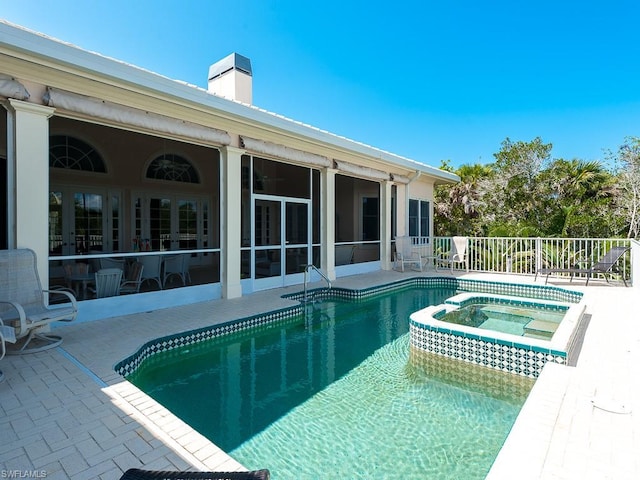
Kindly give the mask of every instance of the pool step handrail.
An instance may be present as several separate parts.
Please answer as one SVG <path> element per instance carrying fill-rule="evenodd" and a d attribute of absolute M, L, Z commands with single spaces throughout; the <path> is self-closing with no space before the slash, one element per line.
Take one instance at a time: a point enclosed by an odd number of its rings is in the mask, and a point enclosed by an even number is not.
<path fill-rule="evenodd" d="M 319 268 L 312 264 L 307 264 L 309 265 L 305 265 L 304 274 L 304 288 L 303 301 L 307 302 L 308 298 L 307 291 L 308 278 L 309 270 L 315 270 L 327 283 L 329 291 L 331 288 L 331 282 L 329 279 Z"/>

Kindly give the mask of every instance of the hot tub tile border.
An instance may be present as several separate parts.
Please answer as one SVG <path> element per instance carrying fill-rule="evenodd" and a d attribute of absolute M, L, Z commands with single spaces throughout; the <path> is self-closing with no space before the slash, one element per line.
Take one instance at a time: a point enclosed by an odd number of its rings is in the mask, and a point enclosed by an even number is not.
<path fill-rule="evenodd" d="M 533 378 L 537 378 L 545 364 L 549 361 L 563 365 L 567 364 L 567 353 L 560 351 L 534 345 L 521 344 L 485 335 L 481 335 L 465 332 L 456 332 L 436 326 L 428 325 L 410 320 L 410 342 L 411 346 L 420 350 L 515 374 L 522 375 Z M 461 349 L 460 340 L 456 342 L 453 337 L 463 340 Z"/>

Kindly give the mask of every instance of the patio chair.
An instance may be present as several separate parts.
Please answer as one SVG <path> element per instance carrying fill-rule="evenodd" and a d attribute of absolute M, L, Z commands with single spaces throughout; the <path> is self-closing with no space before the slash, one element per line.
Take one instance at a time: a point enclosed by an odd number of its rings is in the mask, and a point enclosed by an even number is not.
<path fill-rule="evenodd" d="M 463 264 L 467 272 L 469 271 L 469 265 L 467 251 L 468 237 L 454 236 L 451 242 L 451 249 L 446 257 L 440 256 L 435 258 L 435 268 L 437 272 L 439 265 L 449 265 L 453 274 L 455 264 Z"/>
<path fill-rule="evenodd" d="M 205 472 L 187 471 L 183 472 L 161 471 L 153 471 L 133 468 L 126 471 L 120 478 L 120 480 L 170 480 L 193 479 L 228 480 L 270 480 L 270 472 L 266 469 L 252 471 L 238 472 Z"/>
<path fill-rule="evenodd" d="M 139 293 L 142 282 L 142 276 L 144 269 L 144 265 L 139 262 L 135 262 L 130 265 L 128 269 L 125 277 L 120 285 L 119 294 L 130 294 Z"/>
<path fill-rule="evenodd" d="M 191 281 L 189 270 L 189 254 L 178 254 L 176 255 L 171 255 L 165 256 L 164 261 L 163 288 L 166 288 L 168 279 L 173 276 L 178 276 L 182 282 L 182 285 L 186 285 L 187 281 Z"/>
<path fill-rule="evenodd" d="M 107 269 L 102 269 L 95 273 L 95 289 L 94 291 L 96 298 L 102 298 L 115 296 L 119 295 L 123 272 L 120 268 L 109 268 Z"/>
<path fill-rule="evenodd" d="M 43 290 L 41 284 L 37 269 L 37 261 L 35 252 L 29 249 L 0 250 L 0 317 L 6 326 L 10 326 L 14 331 L 16 342 L 16 348 L 7 349 L 7 353 L 26 353 L 40 351 L 57 346 L 62 342 L 62 337 L 48 333 L 51 323 L 59 321 L 71 321 L 75 319 L 78 312 L 77 303 L 74 295 L 67 291 L 61 290 Z M 47 306 L 47 294 L 51 297 L 58 296 L 66 297 L 67 302 L 51 307 Z"/>
<path fill-rule="evenodd" d="M 281 271 L 281 263 L 279 259 L 279 255 L 275 252 L 269 252 L 265 250 L 258 250 L 255 254 L 255 272 L 257 277 L 270 277 L 280 275 Z"/>
<path fill-rule="evenodd" d="M 146 255 L 137 257 L 137 261 L 141 263 L 144 267 L 142 275 L 142 283 L 143 283 L 149 280 L 156 282 L 159 288 L 162 289 L 161 273 L 162 265 L 162 257 L 158 255 Z"/>
<path fill-rule="evenodd" d="M 93 275 L 89 274 L 89 263 L 78 262 L 80 263 L 69 263 L 64 265 L 63 267 L 65 274 L 65 281 L 67 286 L 66 290 L 72 292 L 77 299 L 85 298 L 88 284 L 93 281 Z M 53 289 L 60 290 L 59 286 L 54 287 L 52 286 L 49 288 Z"/>
<path fill-rule="evenodd" d="M 546 285 L 550 274 L 555 273 L 570 273 L 570 284 L 574 276 L 582 274 L 586 275 L 586 281 L 585 286 L 587 286 L 592 275 L 597 274 L 603 275 L 608 284 L 609 282 L 608 276 L 615 273 L 620 273 L 616 266 L 619 259 L 631 248 L 622 246 L 614 246 L 603 255 L 598 261 L 587 268 L 580 268 L 578 265 L 573 268 L 542 268 L 536 271 L 534 282 L 539 274 L 546 275 L 545 282 Z M 625 287 L 627 286 L 626 279 L 622 277 Z"/>
<path fill-rule="evenodd" d="M 423 263 L 418 251 L 413 248 L 411 237 L 407 236 L 398 236 L 396 239 L 396 260 L 395 258 L 396 268 L 399 266 L 400 270 L 404 272 L 405 264 L 409 265 L 413 265 L 417 267 L 417 270 L 422 271 L 422 267 Z"/>
<path fill-rule="evenodd" d="M 118 268 L 124 271 L 125 267 L 125 260 L 122 258 L 118 259 L 114 258 L 104 257 L 99 259 L 99 270 L 115 268 Z"/>
<path fill-rule="evenodd" d="M 343 265 L 347 265 L 353 263 L 354 255 L 356 246 L 352 245 L 337 245 L 335 248 L 335 265 L 338 266 Z"/>

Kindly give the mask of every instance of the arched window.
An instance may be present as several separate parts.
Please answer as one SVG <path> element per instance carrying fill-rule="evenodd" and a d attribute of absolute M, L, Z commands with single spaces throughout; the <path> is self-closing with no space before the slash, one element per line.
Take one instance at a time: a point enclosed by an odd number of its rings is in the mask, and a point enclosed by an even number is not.
<path fill-rule="evenodd" d="M 53 168 L 58 168 L 84 171 L 106 173 L 106 166 L 100 154 L 89 144 L 76 138 L 64 135 L 55 135 L 50 137 L 49 156 L 49 166 Z"/>
<path fill-rule="evenodd" d="M 199 183 L 199 177 L 197 171 L 187 159 L 175 154 L 163 154 L 154 159 L 148 166 L 146 174 L 146 178 L 189 183 Z"/>

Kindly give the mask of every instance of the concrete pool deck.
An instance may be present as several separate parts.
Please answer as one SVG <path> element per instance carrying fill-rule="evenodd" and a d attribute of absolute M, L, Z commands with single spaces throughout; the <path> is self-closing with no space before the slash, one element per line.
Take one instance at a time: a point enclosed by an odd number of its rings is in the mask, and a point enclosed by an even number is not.
<path fill-rule="evenodd" d="M 61 347 L 43 352 L 20 356 L 6 356 L 0 363 L 6 378 L 0 385 L 0 476 L 18 472 L 54 479 L 117 479 L 127 468 L 136 467 L 159 470 L 238 470 L 244 468 L 214 445 L 127 382 L 112 370 L 115 364 L 133 353 L 145 342 L 165 335 L 244 317 L 294 304 L 280 295 L 301 291 L 301 285 L 256 293 L 239 299 L 214 301 L 91 322 L 63 324 L 55 330 L 65 338 Z M 640 397 L 640 327 L 635 310 L 640 307 L 638 289 L 611 286 L 594 282 L 587 289 L 576 280 L 573 285 L 554 283 L 583 292 L 591 319 L 576 368 L 548 365 L 540 376 L 489 475 L 488 479 L 511 479 L 640 478 L 640 414 L 637 410 Z M 421 275 L 434 275 L 433 270 L 427 273 L 390 271 L 339 278 L 334 286 L 359 289 Z M 464 278 L 532 284 L 533 277 L 499 275 L 465 274 Z"/>

